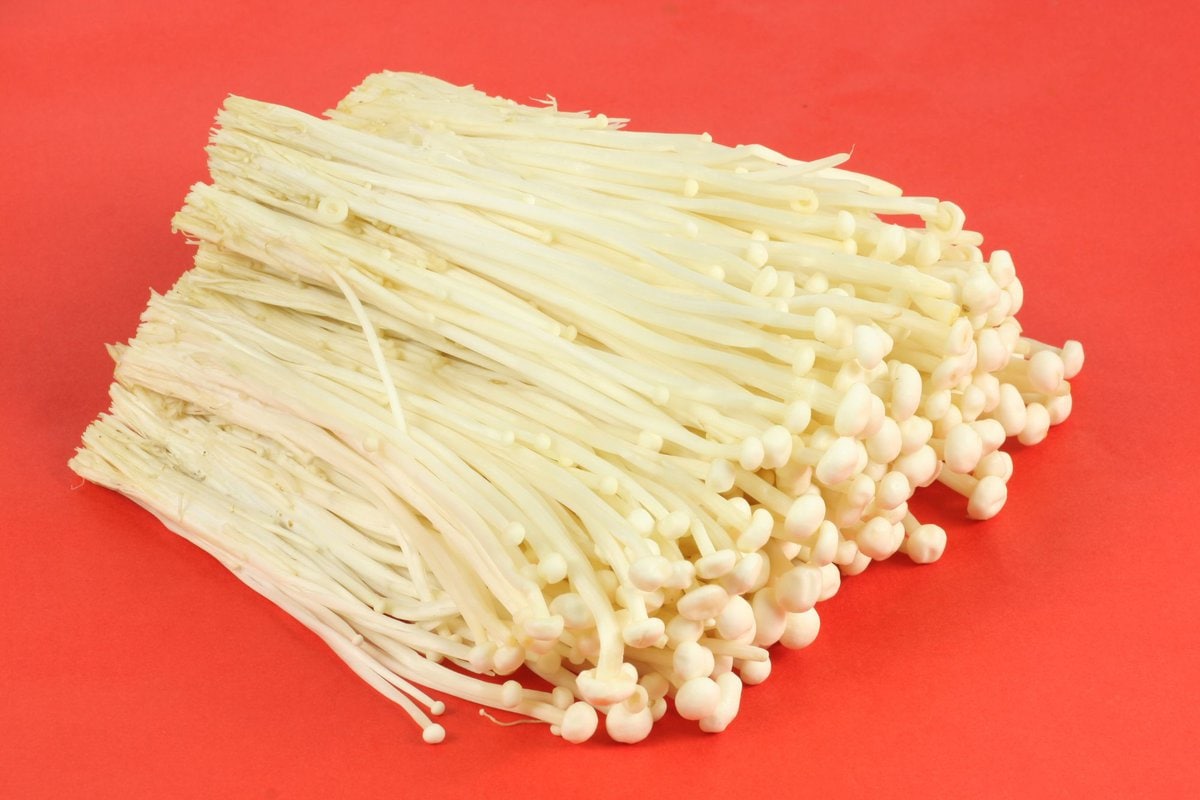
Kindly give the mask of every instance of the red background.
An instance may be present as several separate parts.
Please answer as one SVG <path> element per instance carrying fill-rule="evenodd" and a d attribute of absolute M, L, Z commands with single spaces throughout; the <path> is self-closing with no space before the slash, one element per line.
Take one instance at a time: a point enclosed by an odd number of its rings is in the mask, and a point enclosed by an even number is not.
<path fill-rule="evenodd" d="M 1197 265 L 1197 16 L 1190 3 L 736 3 L 403 3 L 188 2 L 3 2 L 0 6 L 0 250 L 4 300 L 0 336 L 0 797 L 56 797 L 589 796 L 681 796 L 684 791 L 776 797 L 812 792 L 880 796 L 1196 795 L 1200 641 L 1196 519 Z M 190 264 L 190 249 L 167 226 L 189 183 L 205 178 L 202 149 L 213 114 L 227 92 L 323 111 L 370 71 L 413 69 L 520 99 L 555 94 L 563 107 L 632 117 L 640 129 L 707 130 L 723 143 L 761 141 L 803 158 L 854 148 L 853 168 L 959 203 L 990 245 L 1013 251 L 1028 297 L 1021 319 L 1029 332 L 1052 342 L 1078 337 L 1089 353 L 1072 418 L 1041 446 L 1019 452 L 1007 509 L 989 524 L 968 524 L 949 495 L 935 495 L 952 542 L 934 567 L 878 564 L 822 607 L 823 634 L 808 651 L 778 655 L 773 679 L 746 692 L 740 717 L 724 735 L 704 736 L 689 724 L 662 724 L 644 744 L 567 746 L 536 725 L 497 728 L 465 704 L 451 706 L 446 744 L 424 747 L 408 718 L 359 681 L 313 636 L 121 497 L 78 482 L 65 466 L 84 426 L 105 404 L 110 365 L 101 344 L 130 337 L 150 286 L 163 290 Z"/>

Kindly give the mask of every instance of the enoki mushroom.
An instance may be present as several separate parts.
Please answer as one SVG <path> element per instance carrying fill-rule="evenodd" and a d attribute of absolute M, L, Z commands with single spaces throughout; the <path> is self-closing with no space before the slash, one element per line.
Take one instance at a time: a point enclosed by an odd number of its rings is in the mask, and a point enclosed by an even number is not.
<path fill-rule="evenodd" d="M 112 350 L 116 363 L 111 409 L 89 427 L 71 466 L 83 477 L 128 495 L 322 637 L 357 674 L 412 715 L 431 744 L 444 739 L 440 694 L 543 722 L 568 742 L 587 741 L 601 724 L 617 742 L 641 741 L 669 709 L 713 733 L 737 716 L 742 689 L 770 676 L 770 647 L 806 648 L 820 631 L 819 604 L 837 592 L 841 580 L 899 552 L 924 565 L 941 557 L 947 533 L 914 517 L 907 503 L 917 489 L 939 482 L 961 495 L 968 516 L 985 520 L 1003 507 L 1014 464 L 1002 447 L 1009 438 L 1035 445 L 1071 413 L 1070 382 L 1084 362 L 1077 341 L 1054 347 L 1026 337 L 1016 318 L 1024 295 L 1010 255 L 999 249 L 986 256 L 958 206 L 841 169 L 844 154 L 805 163 L 757 145 L 724 147 L 705 135 L 628 132 L 622 120 L 514 103 L 419 75 L 372 75 L 324 118 L 231 96 L 208 146 L 212 185 L 195 185 L 173 224 L 198 245 L 194 267 L 165 295 L 152 297 L 134 340 Z"/>

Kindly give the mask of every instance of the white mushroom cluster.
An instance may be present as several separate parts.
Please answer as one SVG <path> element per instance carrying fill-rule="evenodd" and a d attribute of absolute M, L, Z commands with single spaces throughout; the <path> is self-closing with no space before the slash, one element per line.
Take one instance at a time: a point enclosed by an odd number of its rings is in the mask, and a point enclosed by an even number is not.
<path fill-rule="evenodd" d="M 985 520 L 1003 507 L 1013 466 L 1004 441 L 1038 444 L 1071 410 L 1070 383 L 1084 361 L 1077 341 L 1055 348 L 1026 337 L 1015 317 L 1024 297 L 1009 254 L 984 251 L 957 206 L 838 168 L 846 155 L 801 162 L 761 146 L 719 146 L 709 136 L 624 131 L 622 120 L 515 103 L 415 74 L 372 75 L 324 118 L 233 96 L 220 112 L 209 149 L 212 185 L 195 185 L 173 224 L 198 245 L 194 267 L 165 295 L 153 297 L 130 344 L 116 347 L 112 408 L 89 427 L 72 465 L 82 476 L 130 496 L 322 637 L 360 676 L 411 714 L 431 744 L 446 734 L 432 719 L 447 709 L 427 691 L 534 718 L 571 743 L 589 739 L 601 725 L 615 741 L 639 742 L 669 709 L 708 732 L 722 731 L 737 716 L 742 688 L 768 678 L 771 646 L 805 648 L 819 633 L 818 604 L 836 593 L 841 580 L 899 552 L 920 564 L 938 560 L 947 541 L 943 528 L 919 522 L 907 508 L 914 491 L 938 481 L 961 495 L 967 515 Z"/>

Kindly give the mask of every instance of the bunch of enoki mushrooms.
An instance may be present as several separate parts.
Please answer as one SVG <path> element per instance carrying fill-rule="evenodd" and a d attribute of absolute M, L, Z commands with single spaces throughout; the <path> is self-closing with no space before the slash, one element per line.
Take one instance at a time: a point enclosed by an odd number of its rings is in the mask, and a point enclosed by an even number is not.
<path fill-rule="evenodd" d="M 937 481 L 958 494 L 969 517 L 987 519 L 1004 505 L 1013 464 L 1004 442 L 1038 443 L 1071 412 L 1070 380 L 1084 361 L 1077 341 L 1057 348 L 1026 337 L 1016 319 L 1023 291 L 1007 251 L 984 252 L 957 206 L 839 168 L 846 155 L 801 162 L 758 145 L 723 147 L 706 135 L 633 132 L 606 116 L 522 105 L 417 74 L 372 75 L 324 118 L 234 96 L 221 109 L 208 151 L 212 184 L 194 186 L 173 225 L 198 245 L 194 265 L 167 294 L 152 297 L 133 341 L 110 349 L 116 362 L 111 409 L 89 427 L 71 466 L 84 477 L 129 496 L 319 635 L 357 674 L 412 715 L 429 743 L 442 741 L 444 704 L 426 690 L 541 720 L 568 742 L 589 740 L 601 723 L 617 742 L 641 741 L 668 709 L 714 733 L 736 717 L 743 687 L 768 678 L 772 645 L 802 649 L 819 633 L 818 604 L 838 591 L 841 580 L 899 552 L 922 564 L 940 557 L 947 534 L 909 513 L 912 493 Z"/>

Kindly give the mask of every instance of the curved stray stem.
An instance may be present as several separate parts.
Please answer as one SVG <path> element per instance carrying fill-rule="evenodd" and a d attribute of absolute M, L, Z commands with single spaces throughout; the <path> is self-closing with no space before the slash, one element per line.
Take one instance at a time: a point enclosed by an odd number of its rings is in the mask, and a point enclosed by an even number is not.
<path fill-rule="evenodd" d="M 507 721 L 502 721 L 498 719 L 484 708 L 479 708 L 479 715 L 486 718 L 494 724 L 501 727 L 511 727 L 524 724 L 548 724 L 545 720 L 529 718 L 525 718 Z"/>
<path fill-rule="evenodd" d="M 404 434 L 408 432 L 405 416 L 376 332 L 356 294 L 344 278 L 331 268 L 329 274 L 350 305 L 362 329 L 385 390 L 391 412 L 400 432 Z"/>

